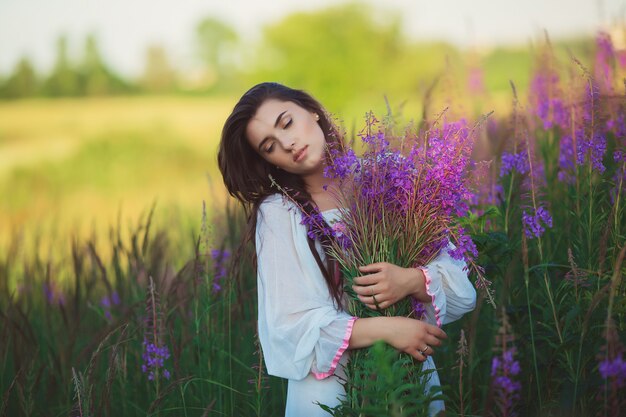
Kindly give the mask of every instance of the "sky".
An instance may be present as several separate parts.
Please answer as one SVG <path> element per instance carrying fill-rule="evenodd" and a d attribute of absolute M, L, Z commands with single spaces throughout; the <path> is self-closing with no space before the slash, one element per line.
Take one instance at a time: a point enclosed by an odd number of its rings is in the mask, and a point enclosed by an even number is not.
<path fill-rule="evenodd" d="M 312 10 L 345 3 L 345 0 L 318 0 L 305 2 L 301 0 L 105 0 L 0 0 L 0 74 L 5 74 L 13 68 L 20 57 L 28 56 L 39 70 L 46 71 L 53 66 L 56 38 L 61 34 L 68 35 L 70 54 L 78 54 L 87 35 L 91 33 L 96 35 L 106 62 L 121 73 L 132 76 L 140 74 L 143 66 L 146 47 L 152 43 L 165 46 L 178 67 L 193 67 L 195 57 L 192 44 L 194 25 L 203 17 L 214 16 L 231 25 L 245 41 L 251 44 L 260 37 L 263 26 L 279 20 L 291 12 Z M 382 10 L 392 10 L 401 13 L 406 34 L 412 39 L 433 39 L 449 41 L 460 47 L 488 47 L 504 43 L 527 44 L 547 30 L 552 39 L 578 34 L 592 34 L 597 30 L 626 20 L 626 0 L 366 0 L 362 0 Z"/>

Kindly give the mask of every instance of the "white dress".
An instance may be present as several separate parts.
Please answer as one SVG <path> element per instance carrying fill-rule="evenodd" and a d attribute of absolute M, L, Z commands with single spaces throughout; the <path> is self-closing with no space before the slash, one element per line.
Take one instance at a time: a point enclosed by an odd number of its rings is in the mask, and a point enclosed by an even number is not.
<path fill-rule="evenodd" d="M 295 204 L 280 194 L 274 194 L 264 199 L 259 209 L 255 236 L 258 268 L 258 333 L 268 374 L 288 379 L 288 387 L 285 417 L 325 417 L 329 416 L 316 402 L 333 407 L 339 404 L 345 393 L 338 376 L 345 377 L 342 369 L 348 359 L 347 349 L 355 317 L 344 311 L 337 311 L 329 294 L 325 280 L 308 246 L 306 226 L 301 224 L 301 213 Z M 437 258 L 422 268 L 425 273 L 427 291 L 433 301 L 426 305 L 426 321 L 439 326 L 458 319 L 475 308 L 476 292 L 464 270 L 465 262 L 454 260 L 443 249 Z M 332 209 L 321 213 L 328 223 L 339 220 L 340 210 Z M 433 415 L 444 408 L 443 401 L 433 401 L 428 412 Z M 440 385 L 436 371 L 431 374 L 429 385 Z M 323 261 L 326 257 L 320 243 L 316 241 L 316 248 Z M 428 357 L 424 366 L 435 369 L 432 358 Z"/>

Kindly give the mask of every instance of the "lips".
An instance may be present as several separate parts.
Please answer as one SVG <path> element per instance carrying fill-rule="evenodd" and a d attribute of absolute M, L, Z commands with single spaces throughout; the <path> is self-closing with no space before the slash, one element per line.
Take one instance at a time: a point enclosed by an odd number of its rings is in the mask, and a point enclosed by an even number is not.
<path fill-rule="evenodd" d="M 294 162 L 298 160 L 305 151 L 307 149 L 308 145 L 307 145 L 302 148 L 302 149 L 295 153 L 293 158 Z"/>

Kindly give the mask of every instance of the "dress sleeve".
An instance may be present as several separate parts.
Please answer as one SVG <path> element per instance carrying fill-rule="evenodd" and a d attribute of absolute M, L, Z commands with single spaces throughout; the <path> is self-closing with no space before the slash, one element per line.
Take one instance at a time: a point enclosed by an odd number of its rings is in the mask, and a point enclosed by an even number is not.
<path fill-rule="evenodd" d="M 267 369 L 269 374 L 299 381 L 312 372 L 318 380 L 332 375 L 343 353 L 348 346 L 353 324 L 356 318 L 343 311 L 336 310 L 322 274 L 311 252 L 306 239 L 306 227 L 300 223 L 301 213 L 294 204 L 283 201 L 282 195 L 272 195 L 261 204 L 258 214 L 255 238 L 257 257 L 258 331 Z"/>
<path fill-rule="evenodd" d="M 419 267 L 425 275 L 426 292 L 431 298 L 431 303 L 426 305 L 426 320 L 440 327 L 445 324 L 458 320 L 466 313 L 471 311 L 475 308 L 476 298 L 476 291 L 468 277 L 466 261 L 453 259 L 447 252 L 457 248 L 450 240 L 446 248 L 441 249 L 437 257 L 424 266 Z"/>

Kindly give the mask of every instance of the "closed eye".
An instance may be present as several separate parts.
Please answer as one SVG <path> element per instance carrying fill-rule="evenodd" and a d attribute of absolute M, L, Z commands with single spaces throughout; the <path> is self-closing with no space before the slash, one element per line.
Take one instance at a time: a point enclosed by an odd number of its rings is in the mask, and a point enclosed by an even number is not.
<path fill-rule="evenodd" d="M 272 145 L 271 145 L 265 149 L 266 154 L 267 153 L 271 153 L 273 149 L 274 145 L 272 142 Z M 288 119 L 290 120 L 285 124 L 284 129 L 287 129 L 292 123 L 292 119 Z"/>

